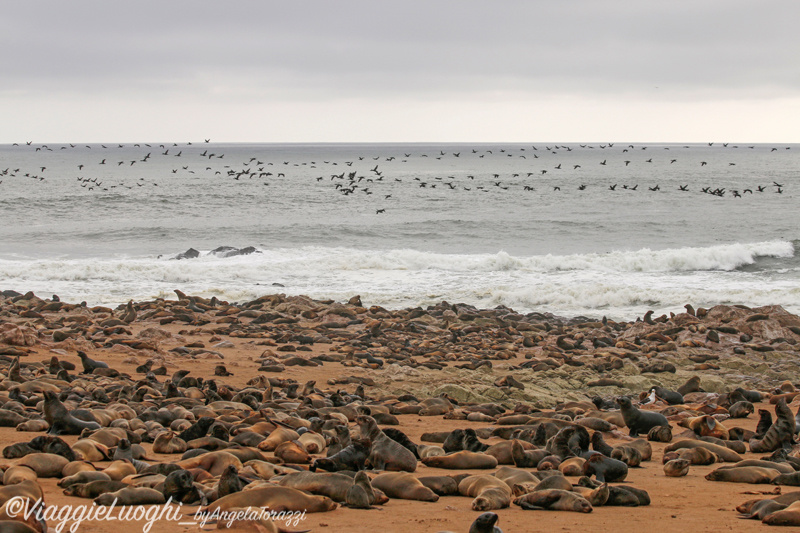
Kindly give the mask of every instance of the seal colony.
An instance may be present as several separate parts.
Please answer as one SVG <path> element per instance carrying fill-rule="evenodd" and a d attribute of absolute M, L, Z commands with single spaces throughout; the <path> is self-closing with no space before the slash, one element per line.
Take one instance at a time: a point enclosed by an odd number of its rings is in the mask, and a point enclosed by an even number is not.
<path fill-rule="evenodd" d="M 169 499 L 183 504 L 184 514 L 261 506 L 308 514 L 295 529 L 358 530 L 371 520 L 392 521 L 391 531 L 516 531 L 530 523 L 529 510 L 553 510 L 536 516 L 542 524 L 563 512 L 581 526 L 628 530 L 663 518 L 684 529 L 681 519 L 704 509 L 684 509 L 676 516 L 670 493 L 701 490 L 729 512 L 714 521 L 736 525 L 739 516 L 776 524 L 799 525 L 800 463 L 797 451 L 800 318 L 778 307 L 719 306 L 626 322 L 557 317 L 543 313 L 519 314 L 505 307 L 482 311 L 459 303 L 393 311 L 363 304 L 358 296 L 345 303 L 274 294 L 237 304 L 176 293 L 178 299 L 127 303 L 114 310 L 6 291 L 0 297 L 0 433 L 3 445 L 1 506 L 12 497 L 43 498 L 47 505 L 80 505 L 92 499 L 100 505 L 158 505 Z M 119 524 L 94 524 L 94 531 L 119 531 Z M 43 531 L 39 522 L 20 523 L 19 530 Z M 630 506 L 621 525 L 613 506 Z M 174 524 L 156 522 L 152 531 L 173 531 Z M 261 527 L 290 529 L 278 522 Z"/>

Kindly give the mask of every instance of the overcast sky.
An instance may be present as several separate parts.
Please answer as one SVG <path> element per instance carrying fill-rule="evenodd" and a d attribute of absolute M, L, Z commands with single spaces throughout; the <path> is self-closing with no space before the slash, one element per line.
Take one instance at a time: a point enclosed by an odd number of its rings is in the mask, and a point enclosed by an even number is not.
<path fill-rule="evenodd" d="M 27 0 L 3 2 L 0 20 L 0 121 L 0 142 L 186 141 L 207 138 L 222 142 L 561 141 L 800 142 L 800 1 L 698 0 L 396 1 L 145 1 Z"/>

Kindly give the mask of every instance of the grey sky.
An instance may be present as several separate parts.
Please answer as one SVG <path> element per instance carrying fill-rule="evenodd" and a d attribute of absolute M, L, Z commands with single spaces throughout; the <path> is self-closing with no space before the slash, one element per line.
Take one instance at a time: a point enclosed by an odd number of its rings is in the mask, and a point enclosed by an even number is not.
<path fill-rule="evenodd" d="M 0 111 L 4 123 L 0 143 L 32 139 L 44 141 L 187 140 L 209 137 L 219 141 L 561 141 L 576 140 L 703 141 L 707 140 L 800 142 L 800 31 L 800 2 L 793 1 L 566 1 L 313 1 L 277 2 L 139 1 L 44 1 L 4 2 L 0 31 L 2 77 Z"/>

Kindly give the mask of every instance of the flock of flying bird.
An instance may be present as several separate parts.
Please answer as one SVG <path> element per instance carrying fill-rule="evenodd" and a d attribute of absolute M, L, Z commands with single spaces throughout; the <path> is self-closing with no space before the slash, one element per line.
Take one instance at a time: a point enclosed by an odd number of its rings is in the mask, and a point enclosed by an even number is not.
<path fill-rule="evenodd" d="M 486 147 L 412 154 L 401 149 L 396 155 L 363 155 L 344 161 L 327 160 L 294 162 L 284 160 L 268 161 L 277 154 L 270 145 L 248 158 L 242 157 L 240 146 L 235 151 L 239 161 L 225 158 L 224 150 L 236 145 L 210 145 L 210 138 L 203 143 L 170 144 L 64 145 L 53 147 L 25 142 L 0 152 L 0 186 L 9 178 L 26 178 L 41 183 L 51 177 L 46 164 L 30 169 L 12 164 L 3 169 L 3 157 L 13 157 L 15 150 L 34 151 L 37 166 L 53 151 L 55 155 L 65 150 L 83 150 L 98 155 L 94 161 L 77 163 L 70 178 L 87 191 L 119 192 L 147 187 L 156 187 L 172 176 L 194 174 L 243 183 L 252 182 L 268 186 L 279 179 L 296 179 L 313 174 L 315 181 L 345 196 L 378 194 L 384 204 L 404 190 L 399 184 L 405 182 L 419 189 L 437 189 L 482 192 L 517 190 L 558 192 L 570 182 L 576 191 L 599 187 L 611 191 L 639 191 L 639 184 L 597 183 L 601 179 L 606 180 L 611 168 L 615 177 L 637 168 L 640 180 L 653 168 L 660 165 L 659 175 L 664 176 L 668 169 L 680 167 L 681 156 L 650 156 L 656 150 L 679 150 L 694 148 L 689 146 L 662 146 L 656 147 L 608 144 L 550 145 L 497 148 Z M 773 183 L 734 188 L 686 183 L 672 187 L 677 192 L 699 191 L 712 196 L 741 198 L 745 195 L 770 192 L 782 194 L 785 184 Z M 713 179 L 713 172 L 722 172 L 707 161 L 688 158 L 703 171 L 696 178 Z M 478 172 L 488 165 L 485 159 L 501 158 L 514 164 L 503 163 L 504 172 Z M 396 165 L 409 162 L 413 158 L 427 158 L 431 161 L 420 169 L 419 163 L 410 171 Z M 56 161 L 55 178 L 65 179 L 64 157 Z M 592 158 L 588 155 L 592 150 L 614 152 L 608 156 Z M 665 190 L 658 183 L 646 186 L 648 192 L 659 192 Z M 575 156 L 571 152 L 581 152 L 577 162 L 564 163 L 561 159 Z M 760 152 L 777 153 L 780 148 L 758 146 Z M 721 163 L 716 155 L 717 166 L 736 167 L 734 162 Z M 435 175 L 439 166 L 446 167 L 445 175 Z M 693 176 L 684 166 L 679 175 Z M 387 212 L 384 206 L 376 208 L 376 215 Z M 741 148 L 723 143 L 722 148 Z M 326 169 L 328 173 L 319 175 L 319 169 Z M 154 169 L 150 161 L 160 161 Z M 297 173 L 297 167 L 308 167 Z M 755 151 L 756 145 L 745 147 Z M 445 161 L 436 165 L 432 160 Z"/>

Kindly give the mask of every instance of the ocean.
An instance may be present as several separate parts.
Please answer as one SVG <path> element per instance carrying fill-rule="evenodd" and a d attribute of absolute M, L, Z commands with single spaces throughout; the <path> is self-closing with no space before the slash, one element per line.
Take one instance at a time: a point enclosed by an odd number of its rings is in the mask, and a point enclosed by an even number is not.
<path fill-rule="evenodd" d="M 797 256 L 800 145 L 724 143 L 688 144 L 593 143 L 457 144 L 224 144 L 201 140 L 196 142 L 73 144 L 25 142 L 0 146 L 0 290 L 33 291 L 44 298 L 56 293 L 64 301 L 114 306 L 132 299 L 174 298 L 173 289 L 234 302 L 276 292 L 345 300 L 359 293 L 364 304 L 392 308 L 424 306 L 446 301 L 485 308 L 505 305 L 519 312 L 549 312 L 558 315 L 634 319 L 648 310 L 681 312 L 685 303 L 706 307 L 717 304 L 780 305 L 800 314 L 800 261 Z M 254 247 L 255 253 L 227 257 L 208 253 L 219 246 Z M 199 258 L 178 260 L 172 258 L 191 248 L 202 252 Z"/>

